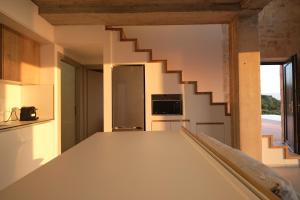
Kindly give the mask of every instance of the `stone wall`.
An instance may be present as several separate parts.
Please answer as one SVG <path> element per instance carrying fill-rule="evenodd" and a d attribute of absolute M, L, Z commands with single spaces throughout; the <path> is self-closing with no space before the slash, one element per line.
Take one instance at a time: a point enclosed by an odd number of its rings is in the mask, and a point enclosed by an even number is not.
<path fill-rule="evenodd" d="M 259 15 L 259 29 L 260 41 L 261 57 L 263 61 L 269 59 L 274 60 L 279 59 L 284 59 L 289 57 L 297 53 L 298 55 L 298 60 L 299 62 L 300 50 L 300 0 L 274 0 L 264 8 Z"/>

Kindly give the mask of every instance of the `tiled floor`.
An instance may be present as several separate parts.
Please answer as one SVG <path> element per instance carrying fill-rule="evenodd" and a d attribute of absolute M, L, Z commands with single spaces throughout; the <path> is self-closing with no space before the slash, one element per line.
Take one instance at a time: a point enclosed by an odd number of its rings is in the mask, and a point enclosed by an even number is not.
<path fill-rule="evenodd" d="M 277 167 L 272 169 L 279 174 L 281 176 L 287 180 L 291 182 L 294 187 L 295 190 L 299 193 L 300 193 L 300 168 L 298 167 Z"/>

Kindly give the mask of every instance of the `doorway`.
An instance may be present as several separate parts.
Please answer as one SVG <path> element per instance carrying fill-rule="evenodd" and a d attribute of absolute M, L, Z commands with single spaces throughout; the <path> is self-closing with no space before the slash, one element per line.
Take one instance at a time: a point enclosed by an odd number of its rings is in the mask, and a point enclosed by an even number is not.
<path fill-rule="evenodd" d="M 268 135 L 273 135 L 274 142 L 279 143 L 283 143 L 283 125 L 282 121 L 283 117 L 283 107 L 282 103 L 283 95 L 283 85 L 282 68 L 282 64 L 270 63 L 266 63 L 261 65 L 260 69 L 261 75 L 261 103 L 262 111 L 261 115 L 262 121 L 262 133 Z"/>
<path fill-rule="evenodd" d="M 120 66 L 115 66 L 112 71 L 112 85 L 113 107 L 113 131 L 126 131 L 128 130 L 133 131 L 138 130 L 142 131 L 145 130 L 145 76 L 144 65 L 124 65 Z"/>
<path fill-rule="evenodd" d="M 60 60 L 61 74 L 61 151 L 63 152 L 74 146 L 76 143 L 76 68 L 73 66 L 65 62 L 61 61 Z"/>
<path fill-rule="evenodd" d="M 297 56 L 294 56 L 285 62 L 267 63 L 262 63 L 261 68 L 261 80 L 262 124 L 262 134 L 273 135 L 274 141 L 276 145 L 286 144 L 293 153 L 299 153 L 299 134 L 298 127 L 299 123 L 298 121 L 299 117 L 298 100 L 299 100 L 298 95 L 299 86 L 297 84 L 300 80 L 297 83 Z"/>
<path fill-rule="evenodd" d="M 103 130 L 103 70 L 89 69 L 87 71 L 87 128 L 87 132 L 88 136 L 90 136 L 97 132 L 102 132 Z"/>

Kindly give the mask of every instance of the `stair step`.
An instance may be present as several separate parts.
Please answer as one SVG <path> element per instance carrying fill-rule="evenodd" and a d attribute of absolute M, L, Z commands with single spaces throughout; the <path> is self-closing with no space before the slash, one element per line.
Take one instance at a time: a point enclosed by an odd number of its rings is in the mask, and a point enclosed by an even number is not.
<path fill-rule="evenodd" d="M 292 152 L 288 150 L 287 155 L 286 153 L 286 158 L 289 159 L 299 159 L 300 161 L 300 155 Z"/>
<path fill-rule="evenodd" d="M 292 152 L 290 151 L 287 145 L 280 141 L 274 141 L 274 136 L 272 135 L 262 135 L 262 137 L 268 138 L 268 141 L 269 145 L 268 145 L 270 149 L 283 149 L 284 153 L 284 158 L 287 159 L 295 159 L 300 160 L 300 155 Z"/>

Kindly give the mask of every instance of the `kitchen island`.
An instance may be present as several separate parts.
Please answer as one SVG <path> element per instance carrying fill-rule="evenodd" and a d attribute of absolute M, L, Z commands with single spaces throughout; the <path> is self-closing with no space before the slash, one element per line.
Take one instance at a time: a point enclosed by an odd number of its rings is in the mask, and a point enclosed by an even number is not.
<path fill-rule="evenodd" d="M 97 133 L 33 172 L 0 192 L 0 200 L 14 200 L 18 199 L 27 200 L 65 200 L 69 199 L 76 200 L 126 200 L 184 200 L 196 200 L 203 199 L 208 200 L 227 199 L 234 200 L 249 199 L 253 200 L 259 199 L 257 195 L 221 164 L 187 134 L 183 131 L 177 132 L 135 132 Z"/>

